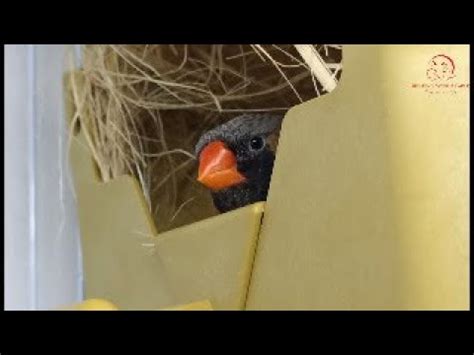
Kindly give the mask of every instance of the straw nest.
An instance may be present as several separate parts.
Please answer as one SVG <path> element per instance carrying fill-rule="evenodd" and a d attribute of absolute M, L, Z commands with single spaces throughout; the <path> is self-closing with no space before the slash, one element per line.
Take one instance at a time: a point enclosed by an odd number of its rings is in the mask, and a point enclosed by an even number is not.
<path fill-rule="evenodd" d="M 76 112 L 74 125 L 79 121 L 103 181 L 109 181 L 123 174 L 136 176 L 143 191 L 144 197 L 159 232 L 215 215 L 209 193 L 196 180 L 197 161 L 193 155 L 194 145 L 203 132 L 244 112 L 285 112 L 292 106 L 325 93 L 322 85 L 293 45 L 92 45 L 83 47 L 83 61 L 79 76 L 72 76 L 71 84 Z M 338 79 L 341 73 L 341 45 L 313 45 L 334 78 Z"/>

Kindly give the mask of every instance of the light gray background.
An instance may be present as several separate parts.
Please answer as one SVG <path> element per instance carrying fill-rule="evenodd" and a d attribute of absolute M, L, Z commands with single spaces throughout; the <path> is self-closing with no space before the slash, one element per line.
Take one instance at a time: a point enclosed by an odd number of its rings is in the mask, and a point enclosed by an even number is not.
<path fill-rule="evenodd" d="M 64 112 L 63 85 L 63 73 L 72 67 L 71 59 L 79 60 L 79 46 L 46 46 L 19 45 L 5 47 L 5 201 L 5 309 L 52 309 L 83 300 L 82 287 L 82 271 L 79 232 L 71 178 L 69 174 L 67 148 L 67 130 Z"/>

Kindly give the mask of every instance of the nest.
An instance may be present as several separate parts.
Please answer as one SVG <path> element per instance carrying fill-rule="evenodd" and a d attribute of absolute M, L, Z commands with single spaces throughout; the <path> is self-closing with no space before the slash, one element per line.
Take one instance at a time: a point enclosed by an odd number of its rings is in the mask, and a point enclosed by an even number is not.
<path fill-rule="evenodd" d="M 193 154 L 195 144 L 202 133 L 242 113 L 255 112 L 285 112 L 294 105 L 326 93 L 322 83 L 304 60 L 294 45 L 95 45 L 83 47 L 83 61 L 79 81 L 74 75 L 71 83 L 76 113 L 75 117 L 85 135 L 102 180 L 106 182 L 124 174 L 134 175 L 139 182 L 149 209 L 159 232 L 164 231 L 217 214 L 208 191 L 196 181 L 197 162 Z M 341 45 L 313 45 L 335 81 L 341 74 Z"/>

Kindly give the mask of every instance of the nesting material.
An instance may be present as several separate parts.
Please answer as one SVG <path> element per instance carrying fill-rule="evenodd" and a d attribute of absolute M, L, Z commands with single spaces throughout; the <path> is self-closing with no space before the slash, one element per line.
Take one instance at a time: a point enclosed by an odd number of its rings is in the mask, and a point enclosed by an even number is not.
<path fill-rule="evenodd" d="M 157 228 L 161 232 L 217 214 L 208 191 L 196 181 L 197 162 L 193 154 L 195 144 L 202 133 L 240 114 L 248 112 L 285 112 L 294 105 L 321 95 L 332 89 L 341 75 L 341 46 L 329 45 L 296 46 L 290 45 L 138 45 L 128 46 L 98 45 L 83 47 L 83 66 L 78 75 L 71 76 L 70 84 L 76 112 L 71 130 L 82 129 L 102 180 L 106 182 L 124 174 L 134 175 L 139 182 L 149 209 Z M 304 58 L 312 53 L 323 60 L 315 62 Z"/>

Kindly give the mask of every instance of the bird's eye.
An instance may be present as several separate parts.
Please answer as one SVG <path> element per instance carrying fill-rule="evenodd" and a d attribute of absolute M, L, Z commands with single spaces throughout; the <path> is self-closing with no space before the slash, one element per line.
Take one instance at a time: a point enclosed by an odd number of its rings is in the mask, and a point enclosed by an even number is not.
<path fill-rule="evenodd" d="M 264 146 L 264 141 L 262 137 L 258 136 L 251 138 L 249 145 L 251 150 L 257 151 L 262 149 Z"/>

